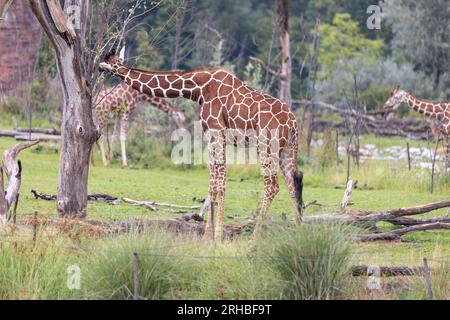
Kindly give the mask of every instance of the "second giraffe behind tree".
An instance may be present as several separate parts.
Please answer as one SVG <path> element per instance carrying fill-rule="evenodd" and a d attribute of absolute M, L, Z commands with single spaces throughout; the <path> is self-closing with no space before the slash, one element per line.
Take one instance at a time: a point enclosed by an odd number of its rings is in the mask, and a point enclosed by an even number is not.
<path fill-rule="evenodd" d="M 222 239 L 223 228 L 226 164 L 225 149 L 230 129 L 237 133 L 233 141 L 244 142 L 250 138 L 255 138 L 260 159 L 264 184 L 264 196 L 257 224 L 266 216 L 269 205 L 279 190 L 277 171 L 278 167 L 283 172 L 291 199 L 296 222 L 300 224 L 302 207 L 302 174 L 297 171 L 298 127 L 295 116 L 288 106 L 280 100 L 251 88 L 235 76 L 222 68 L 203 68 L 187 71 L 154 72 L 130 68 L 123 65 L 123 55 L 118 56 L 113 53 L 106 56 L 100 67 L 123 80 L 137 90 L 150 96 L 172 98 L 183 97 L 197 102 L 201 105 L 200 116 L 202 127 L 208 138 L 209 164 L 210 171 L 209 192 L 211 207 L 204 237 L 211 239 Z M 217 224 L 214 223 L 214 205 L 216 199 L 218 208 Z"/>
<path fill-rule="evenodd" d="M 99 145 L 102 161 L 105 166 L 112 160 L 114 143 L 116 132 L 112 135 L 110 152 L 108 158 L 106 155 L 104 143 L 106 139 L 104 130 L 111 117 L 116 119 L 115 129 L 119 129 L 119 135 L 121 147 L 122 164 L 125 168 L 127 166 L 126 145 L 126 128 L 130 113 L 136 108 L 136 104 L 141 101 L 147 102 L 158 109 L 168 114 L 172 119 L 178 128 L 185 128 L 186 126 L 184 114 L 174 109 L 170 103 L 162 98 L 149 96 L 141 93 L 125 83 L 121 83 L 113 88 L 105 88 L 96 95 L 93 108 L 98 122 L 98 129 L 100 133 Z"/>

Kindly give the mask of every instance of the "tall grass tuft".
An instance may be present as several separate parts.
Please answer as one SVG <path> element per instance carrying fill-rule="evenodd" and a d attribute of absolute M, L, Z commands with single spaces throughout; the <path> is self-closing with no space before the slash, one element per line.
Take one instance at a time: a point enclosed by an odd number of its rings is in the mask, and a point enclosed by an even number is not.
<path fill-rule="evenodd" d="M 0 244 L 0 299 L 73 299 L 80 298 L 78 290 L 70 290 L 67 286 L 67 267 L 75 263 L 76 265 L 77 256 L 66 250 L 66 243 L 60 239 L 52 242 L 39 242 L 34 248 L 31 242 L 19 241 L 4 242 Z"/>
<path fill-rule="evenodd" d="M 265 235 L 261 234 L 262 239 L 258 240 L 258 251 L 267 256 L 270 268 L 274 270 L 279 278 L 282 299 L 337 299 L 344 291 L 348 283 L 351 255 L 351 242 L 349 238 L 350 228 L 344 225 L 335 223 L 315 223 L 313 224 L 304 224 L 299 227 L 287 226 L 270 226 Z"/>
<path fill-rule="evenodd" d="M 171 298 L 170 293 L 177 284 L 182 265 L 177 257 L 168 256 L 177 245 L 175 237 L 166 231 L 156 228 L 152 228 L 140 234 L 133 232 L 126 235 L 113 237 L 102 241 L 93 247 L 90 256 L 83 270 L 85 279 L 83 285 L 86 289 L 88 298 L 101 299 L 133 299 L 133 252 L 139 252 L 139 293 L 140 299 L 158 299 Z"/>

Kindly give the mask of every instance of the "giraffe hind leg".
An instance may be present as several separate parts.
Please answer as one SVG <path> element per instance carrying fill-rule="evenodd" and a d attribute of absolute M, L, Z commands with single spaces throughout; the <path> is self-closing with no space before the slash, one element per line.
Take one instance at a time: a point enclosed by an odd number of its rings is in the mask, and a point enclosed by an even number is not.
<path fill-rule="evenodd" d="M 291 149 L 286 149 L 282 151 L 281 155 L 280 166 L 285 178 L 286 185 L 290 196 L 293 209 L 295 215 L 294 218 L 297 225 L 301 223 L 301 219 L 303 203 L 302 195 L 303 187 L 303 173 L 297 171 L 296 163 L 295 158 L 295 148 Z"/>
<path fill-rule="evenodd" d="M 121 116 L 120 121 L 120 140 L 121 148 L 122 164 L 123 168 L 128 166 L 126 150 L 126 127 L 128 119 L 128 114 L 124 114 Z"/>

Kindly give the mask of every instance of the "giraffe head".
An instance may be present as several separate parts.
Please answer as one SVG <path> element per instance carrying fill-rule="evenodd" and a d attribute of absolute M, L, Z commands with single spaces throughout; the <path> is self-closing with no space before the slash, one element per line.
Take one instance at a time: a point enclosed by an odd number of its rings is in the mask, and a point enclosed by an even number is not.
<path fill-rule="evenodd" d="M 389 97 L 385 103 L 383 107 L 383 109 L 388 109 L 397 110 L 399 106 L 406 98 L 406 93 L 405 91 L 400 89 L 400 86 L 398 86 L 390 93 Z"/>
<path fill-rule="evenodd" d="M 104 61 L 99 64 L 100 69 L 106 71 L 107 71 L 114 75 L 118 75 L 118 71 L 120 67 L 123 67 L 124 57 L 125 51 L 125 47 L 123 47 L 120 52 L 118 57 L 116 54 L 114 50 L 113 50 L 105 55 Z"/>

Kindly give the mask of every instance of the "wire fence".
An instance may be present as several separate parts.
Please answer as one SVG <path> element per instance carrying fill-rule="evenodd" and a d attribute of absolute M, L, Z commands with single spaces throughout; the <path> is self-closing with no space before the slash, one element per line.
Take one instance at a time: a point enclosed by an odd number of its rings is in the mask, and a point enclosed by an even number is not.
<path fill-rule="evenodd" d="M 392 276 L 410 276 L 414 275 L 419 276 L 422 274 L 425 278 L 427 289 L 427 298 L 433 300 L 432 281 L 429 263 L 434 263 L 445 267 L 445 270 L 450 271 L 450 255 L 434 256 L 431 258 L 418 258 L 418 255 L 426 256 L 431 254 L 428 252 L 414 252 L 415 256 L 407 257 L 387 257 L 385 252 L 376 252 L 372 249 L 358 249 L 347 252 L 335 253 L 320 253 L 316 255 L 278 255 L 274 256 L 253 254 L 251 253 L 244 255 L 204 255 L 200 254 L 196 255 L 192 255 L 175 252 L 170 252 L 174 249 L 186 249 L 194 247 L 201 249 L 200 245 L 205 245 L 205 241 L 201 240 L 194 240 L 171 244 L 152 247 L 147 250 L 102 249 L 102 248 L 90 250 L 97 255 L 102 254 L 108 255 L 113 254 L 118 254 L 129 256 L 133 264 L 133 294 L 132 292 L 133 299 L 137 300 L 141 299 L 139 285 L 141 272 L 145 272 L 141 263 L 141 259 L 153 258 L 164 259 L 191 260 L 241 261 L 251 261 L 278 262 L 295 262 L 316 263 L 327 262 L 332 258 L 340 257 L 348 259 L 353 264 L 351 270 L 358 270 L 357 275 L 364 275 L 369 277 L 389 275 Z M 5 242 L 16 243 L 21 242 L 26 243 L 30 243 L 30 239 L 17 239 L 17 235 L 0 234 L 0 243 Z M 36 241 L 36 234 L 34 229 L 32 240 L 33 248 L 49 246 L 47 242 L 40 243 Z M 404 265 L 388 267 L 382 265 L 388 263 L 395 265 L 402 263 Z M 364 262 L 364 264 L 356 264 L 356 262 Z"/>

